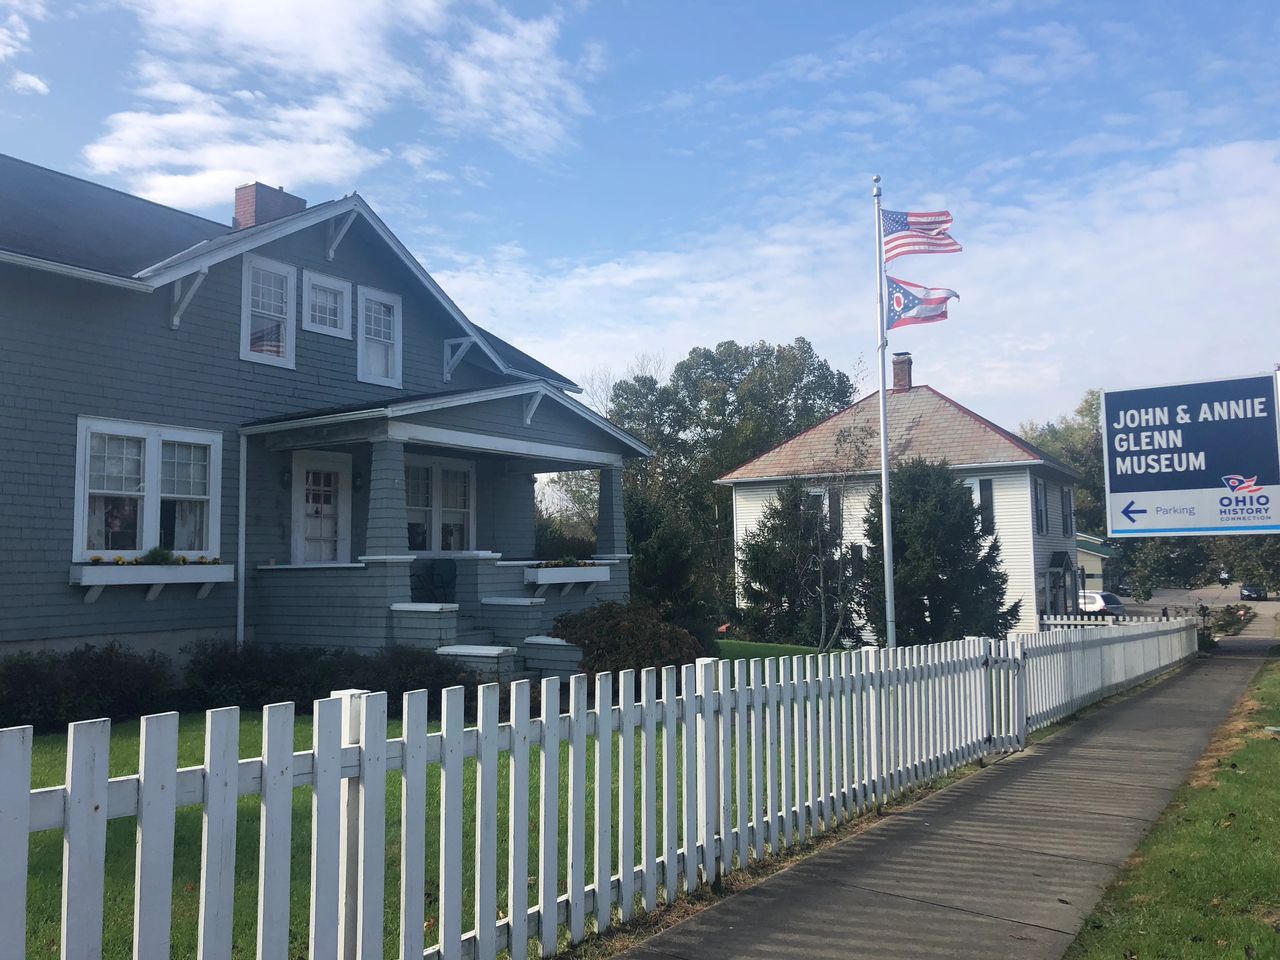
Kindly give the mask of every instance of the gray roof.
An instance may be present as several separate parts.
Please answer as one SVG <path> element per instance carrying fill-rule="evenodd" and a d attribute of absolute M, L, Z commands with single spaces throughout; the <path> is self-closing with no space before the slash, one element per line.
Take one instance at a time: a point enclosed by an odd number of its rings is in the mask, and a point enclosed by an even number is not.
<path fill-rule="evenodd" d="M 229 226 L 0 153 L 0 251 L 128 279 L 165 261 L 185 262 L 287 222 L 289 217 L 237 231 Z M 510 367 L 530 375 L 574 387 L 574 381 L 471 322 L 490 349 Z M 309 207 L 300 217 L 339 201 L 328 201 Z"/>
<path fill-rule="evenodd" d="M 890 462 L 916 457 L 948 461 L 951 465 L 1045 463 L 1074 478 L 1075 471 L 1035 445 L 977 414 L 927 385 L 916 385 L 908 389 L 891 389 L 887 396 Z M 872 472 L 880 470 L 878 396 L 875 392 L 719 478 L 725 483 L 786 477 Z"/>
<path fill-rule="evenodd" d="M 132 195 L 0 154 L 0 250 L 125 278 L 199 242 L 231 233 L 231 227 Z"/>

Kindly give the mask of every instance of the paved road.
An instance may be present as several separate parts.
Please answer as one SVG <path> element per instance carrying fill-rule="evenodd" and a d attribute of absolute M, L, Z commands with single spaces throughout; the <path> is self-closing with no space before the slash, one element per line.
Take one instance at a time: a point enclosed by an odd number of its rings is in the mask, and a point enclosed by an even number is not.
<path fill-rule="evenodd" d="M 1058 960 L 1116 872 L 1160 814 L 1261 663 L 1273 623 L 1264 616 L 1252 628 L 1256 637 L 1225 641 L 1215 658 L 1196 662 L 1172 678 L 1075 723 L 1051 739 L 995 765 L 697 915 L 623 955 L 631 960 L 710 960 L 736 958 L 819 960 L 967 958 L 974 960 Z"/>

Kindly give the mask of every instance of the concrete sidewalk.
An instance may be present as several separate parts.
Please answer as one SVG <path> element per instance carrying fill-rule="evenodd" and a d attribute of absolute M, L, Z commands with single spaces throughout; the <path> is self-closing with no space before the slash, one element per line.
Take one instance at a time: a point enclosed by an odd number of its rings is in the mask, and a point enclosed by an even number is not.
<path fill-rule="evenodd" d="M 633 960 L 712 960 L 716 958 L 928 960 L 932 958 L 1059 960 L 1115 873 L 1161 813 L 1262 662 L 1274 622 L 1266 612 L 1247 638 L 1224 642 L 1219 653 L 1126 700 L 1093 713 L 1048 740 L 983 771 L 697 915 L 622 955 Z"/>

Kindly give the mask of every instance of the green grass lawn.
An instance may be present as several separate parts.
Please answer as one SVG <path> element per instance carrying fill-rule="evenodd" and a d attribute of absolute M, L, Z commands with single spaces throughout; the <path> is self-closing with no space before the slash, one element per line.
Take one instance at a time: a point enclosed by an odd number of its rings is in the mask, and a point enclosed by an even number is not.
<path fill-rule="evenodd" d="M 1273 660 L 1263 668 L 1250 692 L 1251 699 L 1226 727 L 1227 740 L 1218 739 L 1132 859 L 1108 890 L 1067 955 L 1068 960 L 1236 958 L 1280 958 L 1280 857 L 1277 853 L 1280 830 L 1280 740 L 1262 727 L 1280 725 L 1280 661 Z"/>
<path fill-rule="evenodd" d="M 62 833 L 51 829 L 31 835 L 28 901 L 28 958 L 50 958 L 59 956 Z M 108 822 L 104 958 L 126 960 L 131 956 L 135 819 L 123 818 Z M 177 812 L 174 867 L 173 956 L 196 955 L 201 839 L 201 807 L 187 807 Z M 240 799 L 237 835 L 236 890 L 234 910 L 235 957 L 254 957 L 256 930 L 259 817 L 259 798 L 251 796 Z M 310 789 L 300 788 L 294 793 L 290 930 L 291 956 L 306 956 L 310 867 Z M 387 957 L 398 954 L 400 842 L 400 776 L 398 771 L 388 776 L 385 938 Z M 435 943 L 439 842 L 439 767 L 433 764 L 428 771 L 426 943 Z M 54 786 L 65 782 L 65 735 L 47 734 L 34 738 L 33 787 Z M 139 724 L 135 721 L 112 724 L 110 774 L 115 777 L 137 773 Z M 498 901 L 500 913 L 505 908 L 509 797 L 508 769 L 504 753 L 500 767 L 498 826 Z M 529 904 L 537 902 L 538 798 L 538 748 L 531 750 L 530 822 L 522 826 L 529 838 Z M 192 766 L 203 762 L 203 713 L 180 718 L 179 765 Z M 473 927 L 474 816 L 464 817 L 464 930 Z M 261 755 L 261 713 L 247 710 L 241 714 L 240 755 L 247 758 Z M 311 717 L 296 718 L 295 750 L 311 749 Z M 565 889 L 567 815 L 563 805 L 560 812 L 560 889 Z M 467 760 L 464 809 L 473 810 L 475 760 Z M 594 739 L 588 743 L 587 809 L 593 810 Z M 594 817 L 587 813 L 587 879 L 592 877 Z M 561 797 L 566 796 L 568 745 L 561 744 Z M 636 738 L 636 811 L 640 811 L 640 737 Z M 616 812 L 618 747 L 615 742 L 614 808 Z M 388 736 L 400 736 L 400 721 L 390 721 Z M 640 828 L 636 827 L 636 857 L 640 857 Z M 661 771 L 661 739 L 659 735 L 657 768 Z M 658 790 L 659 824 L 661 820 L 661 794 Z"/>
<path fill-rule="evenodd" d="M 802 655 L 816 655 L 817 648 L 791 645 L 724 639 L 717 642 L 718 656 L 723 659 L 736 660 L 740 659 L 749 660 L 756 658 L 771 658 Z"/>

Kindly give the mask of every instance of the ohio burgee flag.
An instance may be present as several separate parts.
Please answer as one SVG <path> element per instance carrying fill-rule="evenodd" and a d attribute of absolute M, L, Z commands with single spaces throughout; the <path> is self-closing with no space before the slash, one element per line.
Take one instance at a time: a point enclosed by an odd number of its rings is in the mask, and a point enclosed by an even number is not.
<path fill-rule="evenodd" d="M 958 292 L 944 288 L 929 288 L 886 275 L 888 298 L 886 329 L 915 324 L 938 322 L 947 318 L 947 300 L 958 297 Z"/>

